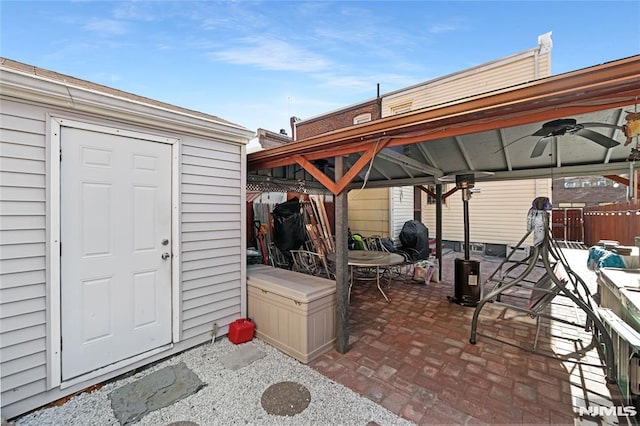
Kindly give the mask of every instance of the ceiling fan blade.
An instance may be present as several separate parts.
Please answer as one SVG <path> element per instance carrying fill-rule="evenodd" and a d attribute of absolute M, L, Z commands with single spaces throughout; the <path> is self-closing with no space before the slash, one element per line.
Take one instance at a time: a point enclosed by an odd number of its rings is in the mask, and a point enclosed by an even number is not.
<path fill-rule="evenodd" d="M 530 158 L 535 158 L 540 157 L 543 153 L 549 142 L 549 138 L 543 137 L 538 140 L 531 154 Z"/>
<path fill-rule="evenodd" d="M 606 148 L 611 148 L 616 146 L 620 144 L 620 143 L 600 133 L 587 129 L 582 128 L 574 133 L 575 134 L 591 140 L 596 143 Z"/>
<path fill-rule="evenodd" d="M 580 123 L 580 126 L 585 128 L 590 127 L 603 127 L 612 128 L 620 130 L 624 129 L 623 128 L 622 126 L 614 124 L 595 122 L 583 122 L 585 123 Z"/>

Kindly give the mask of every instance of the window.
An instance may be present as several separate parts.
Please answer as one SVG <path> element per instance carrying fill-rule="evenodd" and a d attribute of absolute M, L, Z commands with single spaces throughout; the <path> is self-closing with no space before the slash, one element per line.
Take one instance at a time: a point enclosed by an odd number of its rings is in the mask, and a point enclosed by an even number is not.
<path fill-rule="evenodd" d="M 436 198 L 429 195 L 425 193 L 426 200 L 426 204 L 429 205 L 435 205 L 436 203 Z M 435 194 L 436 192 L 436 185 L 432 184 L 426 186 L 428 190 Z"/>
<path fill-rule="evenodd" d="M 360 114 L 355 117 L 354 116 L 353 123 L 355 125 L 360 124 L 371 121 L 371 113 L 362 113 L 364 114 Z"/>
<path fill-rule="evenodd" d="M 391 113 L 393 115 L 400 114 L 411 111 L 412 107 L 412 102 L 407 102 L 393 106 L 390 107 Z"/>

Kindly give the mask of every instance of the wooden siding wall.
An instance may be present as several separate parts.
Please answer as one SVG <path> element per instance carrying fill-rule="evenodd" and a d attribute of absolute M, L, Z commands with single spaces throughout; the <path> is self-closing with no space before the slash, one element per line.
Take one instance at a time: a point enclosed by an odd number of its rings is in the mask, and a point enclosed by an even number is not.
<path fill-rule="evenodd" d="M 414 199 L 414 191 L 412 186 L 406 186 L 402 187 L 398 187 L 390 188 L 392 203 L 392 207 L 393 228 L 391 238 L 399 245 L 399 236 L 403 226 L 406 221 L 413 220 L 414 216 L 414 207 L 413 203 Z"/>
<path fill-rule="evenodd" d="M 477 243 L 509 244 L 518 242 L 526 232 L 527 214 L 533 200 L 539 196 L 551 197 L 550 179 L 540 179 L 538 180 L 526 180 L 491 182 L 477 182 L 475 187 L 482 192 L 473 194 L 469 204 L 470 234 L 470 242 Z M 442 239 L 448 241 L 464 241 L 463 212 L 462 194 L 458 191 L 450 196 L 443 207 L 443 232 Z M 423 200 L 423 221 L 429 229 L 430 237 L 435 238 L 435 204 L 426 204 L 426 195 Z"/>
<path fill-rule="evenodd" d="M 366 237 L 373 235 L 389 236 L 389 190 L 386 188 L 372 188 L 374 189 L 351 190 L 348 195 L 348 225 L 352 233 L 358 233 Z"/>
<path fill-rule="evenodd" d="M 584 224 L 585 244 L 590 245 L 595 245 L 601 240 L 612 240 L 620 242 L 623 245 L 635 245 L 635 237 L 640 237 L 640 201 L 615 204 L 591 207 L 584 208 Z"/>
<path fill-rule="evenodd" d="M 382 102 L 382 117 L 387 117 L 394 114 L 393 108 L 399 105 L 410 104 L 412 110 L 431 106 L 503 88 L 523 82 L 534 80 L 537 74 L 538 78 L 546 77 L 551 75 L 550 52 L 538 56 L 538 70 L 535 65 L 536 57 L 532 51 L 530 54 L 509 58 L 455 74 L 420 85 L 397 94 L 383 97 Z"/>
<path fill-rule="evenodd" d="M 182 339 L 211 334 L 214 322 L 220 329 L 219 334 L 226 333 L 229 324 L 240 316 L 241 308 L 241 268 L 240 257 L 244 252 L 241 243 L 241 235 L 245 230 L 241 228 L 241 205 L 247 201 L 241 198 L 241 148 L 221 141 L 205 141 L 198 139 L 184 138 L 182 149 L 181 193 L 182 221 Z"/>
<path fill-rule="evenodd" d="M 46 243 L 46 190 L 45 115 L 42 111 L 23 104 L 3 101 L 0 111 L 0 383 L 2 404 L 7 405 L 44 391 L 46 387 L 46 290 L 46 265 L 45 261 Z"/>

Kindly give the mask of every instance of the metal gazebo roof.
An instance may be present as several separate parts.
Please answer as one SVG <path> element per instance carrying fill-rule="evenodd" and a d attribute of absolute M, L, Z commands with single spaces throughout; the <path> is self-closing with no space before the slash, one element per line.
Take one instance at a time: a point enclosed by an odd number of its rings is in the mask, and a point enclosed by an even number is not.
<path fill-rule="evenodd" d="M 481 180 L 499 180 L 586 175 L 615 175 L 629 172 L 632 153 L 638 142 L 638 136 L 627 139 L 623 126 L 628 125 L 627 133 L 635 129 L 628 120 L 638 109 L 640 93 L 640 55 L 631 57 L 474 96 L 423 109 L 337 130 L 248 155 L 248 183 L 293 182 L 300 188 L 321 189 L 337 194 L 346 189 L 360 187 L 384 187 L 433 183 L 443 176 L 463 172 L 484 171 L 494 173 Z M 619 145 L 608 149 L 574 131 L 578 128 L 548 138 L 549 142 L 541 155 L 532 157 L 532 150 L 541 136 L 530 136 L 540 131 L 544 123 L 560 119 L 572 119 L 591 130 L 617 141 Z M 336 156 L 344 156 L 347 170 L 341 179 L 334 179 L 334 160 Z"/>

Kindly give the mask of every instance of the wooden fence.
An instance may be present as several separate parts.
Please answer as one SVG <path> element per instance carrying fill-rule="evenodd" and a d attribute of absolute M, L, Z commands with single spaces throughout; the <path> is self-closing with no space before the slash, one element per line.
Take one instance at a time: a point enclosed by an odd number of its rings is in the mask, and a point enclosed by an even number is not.
<path fill-rule="evenodd" d="M 589 246 L 597 244 L 601 240 L 612 240 L 620 242 L 621 245 L 635 245 L 634 236 L 640 236 L 640 201 L 635 202 L 614 204 L 594 207 L 588 207 L 584 209 L 584 243 Z"/>

